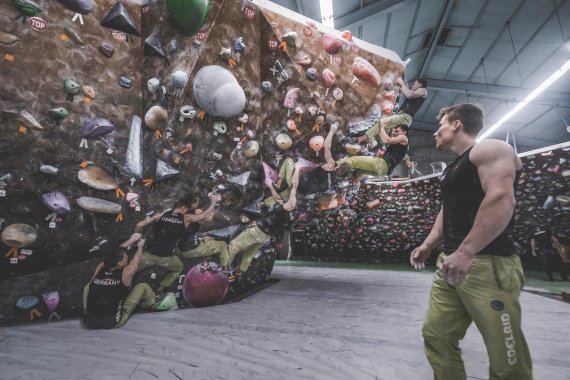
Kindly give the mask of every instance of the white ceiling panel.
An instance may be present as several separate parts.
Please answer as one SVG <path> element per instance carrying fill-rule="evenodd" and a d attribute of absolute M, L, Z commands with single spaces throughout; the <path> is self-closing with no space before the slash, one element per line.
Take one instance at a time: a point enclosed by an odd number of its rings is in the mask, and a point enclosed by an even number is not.
<path fill-rule="evenodd" d="M 452 27 L 449 34 L 445 44 L 447 46 L 453 46 L 458 47 L 462 46 L 465 42 L 468 35 L 470 31 L 470 28 L 462 27 Z"/>
<path fill-rule="evenodd" d="M 449 19 L 448 24 L 453 25 L 471 25 L 475 22 L 475 18 L 485 2 L 484 0 L 456 0 L 455 2 L 453 11 Z"/>

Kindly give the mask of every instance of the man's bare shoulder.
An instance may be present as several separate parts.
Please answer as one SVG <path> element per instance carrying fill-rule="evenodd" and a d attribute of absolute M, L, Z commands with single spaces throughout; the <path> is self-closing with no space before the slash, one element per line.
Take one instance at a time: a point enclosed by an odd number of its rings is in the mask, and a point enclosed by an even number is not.
<path fill-rule="evenodd" d="M 499 159 L 515 158 L 516 154 L 511 145 L 503 141 L 494 139 L 486 139 L 474 145 L 469 156 L 470 160 L 474 163 L 482 163 Z"/>

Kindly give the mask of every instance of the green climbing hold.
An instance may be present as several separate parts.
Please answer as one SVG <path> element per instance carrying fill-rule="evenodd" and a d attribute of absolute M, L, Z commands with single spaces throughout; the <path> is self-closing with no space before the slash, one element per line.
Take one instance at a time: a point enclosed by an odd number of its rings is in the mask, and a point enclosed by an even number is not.
<path fill-rule="evenodd" d="M 166 5 L 169 12 L 176 25 L 187 35 L 192 36 L 198 32 L 202 26 L 208 13 L 209 0 L 166 0 Z"/>

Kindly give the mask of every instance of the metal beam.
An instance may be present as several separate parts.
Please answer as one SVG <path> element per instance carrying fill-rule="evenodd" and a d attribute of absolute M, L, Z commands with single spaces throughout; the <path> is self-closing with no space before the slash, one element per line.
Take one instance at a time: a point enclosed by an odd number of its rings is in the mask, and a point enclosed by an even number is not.
<path fill-rule="evenodd" d="M 417 130 L 415 129 L 430 131 L 435 132 L 439 127 L 438 121 L 434 119 L 433 123 L 413 119 L 410 128 L 412 130 Z"/>
<path fill-rule="evenodd" d="M 543 112 L 538 115 L 532 120 L 521 127 L 519 128 L 517 128 L 517 132 L 520 133 L 533 124 L 552 110 L 555 107 L 550 107 L 549 109 Z"/>
<path fill-rule="evenodd" d="M 351 26 L 357 26 L 354 24 L 361 24 L 372 18 L 377 18 L 380 13 L 390 13 L 407 4 L 411 3 L 416 0 L 378 0 L 364 7 L 362 7 L 355 11 L 349 13 L 334 20 L 335 25 L 335 29 L 341 30 L 344 29 L 350 29 Z"/>
<path fill-rule="evenodd" d="M 383 45 L 384 48 L 387 48 L 387 44 L 389 31 L 391 20 L 391 13 L 387 15 L 387 20 L 385 30 L 384 40 Z"/>
<path fill-rule="evenodd" d="M 441 17 L 440 18 L 437 27 L 436 32 L 434 33 L 429 45 L 428 50 L 423 60 L 417 77 L 423 77 L 434 53 L 437 45 L 437 41 L 438 41 L 450 15 L 454 4 L 454 0 L 447 0 Z"/>
<path fill-rule="evenodd" d="M 296 7 L 297 9 L 297 13 L 304 15 L 304 11 L 303 7 L 302 0 L 295 0 Z"/>
<path fill-rule="evenodd" d="M 473 76 L 477 71 L 490 53 L 498 42 L 503 32 L 506 28 L 506 24 L 504 24 L 503 27 L 492 43 L 487 50 L 477 65 L 469 76 L 467 80 L 471 80 Z M 509 19 L 513 19 L 518 13 L 520 11 L 527 1 L 528 0 L 521 0 L 521 1 L 517 7 L 511 15 Z"/>
<path fill-rule="evenodd" d="M 418 0 L 414 14 L 414 15 L 410 28 L 406 42 L 402 57 L 403 60 L 407 58 L 407 51 L 411 37 L 412 34 L 415 27 L 416 22 L 421 4 L 422 0 Z"/>
<path fill-rule="evenodd" d="M 476 28 L 481 17 L 484 13 L 488 5 L 489 1 L 490 0 L 486 0 L 482 7 L 481 8 L 478 14 L 463 43 L 457 52 L 453 60 L 448 69 L 444 75 L 443 79 L 447 78 L 446 77 L 452 69 L 461 53 L 466 45 L 468 45 L 466 43 Z"/>
<path fill-rule="evenodd" d="M 512 132 L 517 132 L 516 138 L 517 140 L 517 145 L 531 147 L 535 148 L 540 147 L 544 147 L 560 143 L 562 141 L 557 141 L 532 138 L 523 136 L 520 135 L 517 130 L 512 130 Z M 432 123 L 420 121 L 413 119 L 410 129 L 411 133 L 415 131 L 419 132 L 424 131 L 429 133 L 433 133 L 437 130 L 439 126 L 436 122 Z M 494 133 L 492 138 L 503 139 L 506 135 L 506 133 Z"/>
<path fill-rule="evenodd" d="M 531 42 L 540 32 L 547 25 L 549 21 L 556 13 L 556 9 L 553 9 L 552 11 L 542 24 L 539 26 L 533 34 L 519 50 L 517 54 L 520 54 L 523 50 L 529 46 Z M 502 75 L 510 66 L 516 59 L 516 54 L 513 57 L 491 83 L 496 84 L 499 79 Z M 559 8 L 566 4 L 567 0 L 562 0 L 559 5 Z M 562 41 L 562 47 L 565 43 L 564 38 Z"/>
<path fill-rule="evenodd" d="M 515 101 L 521 101 L 533 90 L 531 89 L 493 85 L 488 85 L 475 83 L 451 81 L 447 80 L 427 79 L 428 83 L 428 89 L 446 92 L 463 93 L 467 90 L 470 94 L 497 99 L 507 99 Z M 540 98 L 535 103 L 540 104 L 540 102 L 544 103 L 557 104 L 562 106 L 566 105 L 570 105 L 570 93 L 554 91 L 548 91 L 541 94 Z"/>

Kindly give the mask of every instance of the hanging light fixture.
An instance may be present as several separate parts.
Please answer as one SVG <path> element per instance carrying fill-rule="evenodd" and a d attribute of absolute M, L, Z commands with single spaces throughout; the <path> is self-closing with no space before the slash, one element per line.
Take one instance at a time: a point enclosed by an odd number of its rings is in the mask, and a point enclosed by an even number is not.
<path fill-rule="evenodd" d="M 332 0 L 319 0 L 321 13 L 322 23 L 327 26 L 334 29 L 334 25 L 333 8 Z"/>

